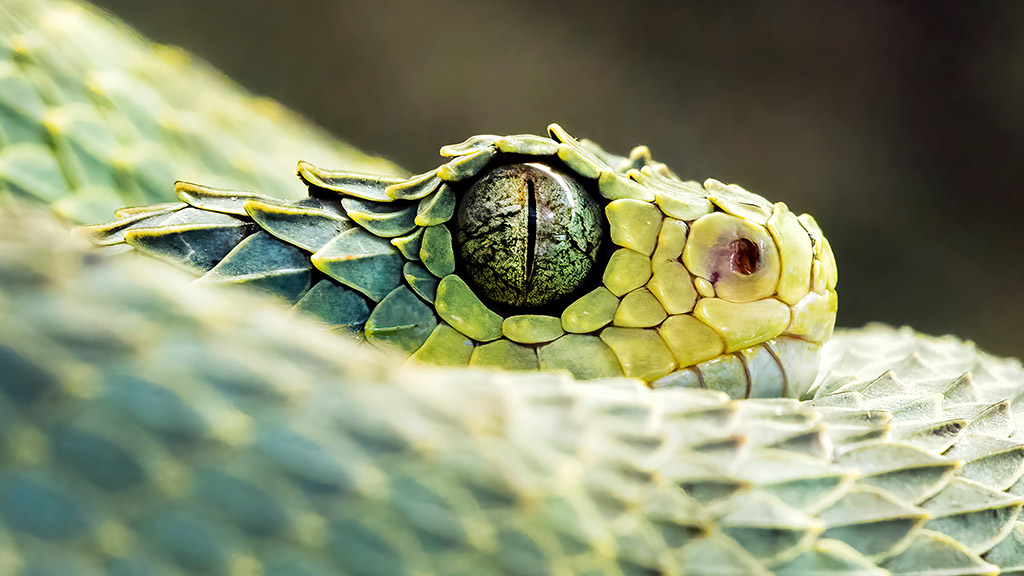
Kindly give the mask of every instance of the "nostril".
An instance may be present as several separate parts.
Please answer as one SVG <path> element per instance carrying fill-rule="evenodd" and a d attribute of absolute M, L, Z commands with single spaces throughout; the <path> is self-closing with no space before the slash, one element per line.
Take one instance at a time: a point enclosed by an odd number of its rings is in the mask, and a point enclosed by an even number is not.
<path fill-rule="evenodd" d="M 743 275 L 751 275 L 758 269 L 760 258 L 758 247 L 755 243 L 745 238 L 740 238 L 730 243 L 731 255 L 730 264 L 733 271 Z"/>

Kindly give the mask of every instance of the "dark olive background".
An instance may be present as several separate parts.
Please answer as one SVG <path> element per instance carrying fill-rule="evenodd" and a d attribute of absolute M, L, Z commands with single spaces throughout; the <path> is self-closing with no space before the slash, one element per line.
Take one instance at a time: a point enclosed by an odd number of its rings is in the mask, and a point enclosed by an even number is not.
<path fill-rule="evenodd" d="M 541 133 L 553 120 L 620 153 L 642 142 L 683 177 L 731 181 L 817 217 L 832 242 L 840 267 L 840 325 L 855 326 L 873 320 L 912 325 L 929 333 L 956 333 L 1000 354 L 1024 355 L 1024 259 L 1021 248 L 1024 164 L 1024 2 L 714 2 L 551 0 L 483 1 L 181 0 L 100 0 L 107 7 L 158 41 L 180 45 L 202 56 L 253 91 L 275 97 L 363 149 L 389 156 L 415 172 L 435 166 L 438 146 L 477 133 Z"/>

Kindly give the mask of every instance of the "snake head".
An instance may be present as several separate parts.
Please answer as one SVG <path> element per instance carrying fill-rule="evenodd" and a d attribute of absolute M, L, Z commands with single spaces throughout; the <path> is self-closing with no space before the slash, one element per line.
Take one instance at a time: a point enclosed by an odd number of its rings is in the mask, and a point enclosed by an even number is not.
<path fill-rule="evenodd" d="M 820 347 L 831 334 L 836 314 L 836 268 L 830 247 L 811 216 L 794 216 L 783 203 L 773 204 L 733 184 L 683 181 L 642 147 L 619 157 L 552 124 L 547 135 L 479 136 L 440 149 L 447 162 L 425 173 L 403 179 L 327 170 L 302 161 L 297 172 L 310 197 L 291 203 L 250 192 L 216 190 L 179 182 L 179 204 L 121 211 L 117 222 L 88 229 L 95 241 L 110 248 L 138 250 L 185 266 L 207 283 L 247 284 L 277 293 L 303 312 L 355 332 L 372 345 L 401 354 L 407 361 L 443 365 L 567 371 L 580 380 L 627 375 L 657 387 L 711 387 L 735 396 L 803 396 L 816 376 Z"/>

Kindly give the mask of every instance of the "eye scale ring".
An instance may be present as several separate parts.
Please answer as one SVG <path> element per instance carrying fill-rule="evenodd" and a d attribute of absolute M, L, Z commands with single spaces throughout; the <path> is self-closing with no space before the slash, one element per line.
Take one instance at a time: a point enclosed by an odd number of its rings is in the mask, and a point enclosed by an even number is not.
<path fill-rule="evenodd" d="M 489 299 L 499 304 L 519 308 L 535 308 L 550 304 L 578 291 L 590 275 L 599 253 L 602 239 L 602 210 L 577 180 L 558 170 L 538 161 L 501 166 L 489 171 L 466 190 L 458 207 L 456 217 L 457 252 L 468 281 Z"/>

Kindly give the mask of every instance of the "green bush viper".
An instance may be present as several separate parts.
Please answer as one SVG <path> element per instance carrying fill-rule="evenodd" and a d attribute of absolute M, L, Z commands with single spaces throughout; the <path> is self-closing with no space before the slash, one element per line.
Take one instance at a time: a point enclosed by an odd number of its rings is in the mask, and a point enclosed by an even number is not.
<path fill-rule="evenodd" d="M 449 160 L 438 169 L 413 177 L 337 142 L 273 103 L 253 97 L 180 52 L 152 45 L 88 6 L 47 0 L 0 1 L 0 574 L 809 574 L 1008 574 L 1024 572 L 1024 524 L 1017 523 L 1024 491 L 1024 452 L 1014 408 L 1024 380 L 1020 362 L 989 356 L 965 342 L 879 326 L 840 332 L 817 354 L 834 321 L 836 274 L 827 243 L 811 220 L 731 185 L 683 183 L 641 149 L 621 159 L 552 125 L 549 136 L 476 137 L 441 151 Z M 67 224 L 100 223 L 125 204 L 114 223 L 84 228 L 99 250 L 67 232 Z M 275 297 L 211 284 L 248 284 Z M 136 253 L 176 262 L 184 272 Z"/>

